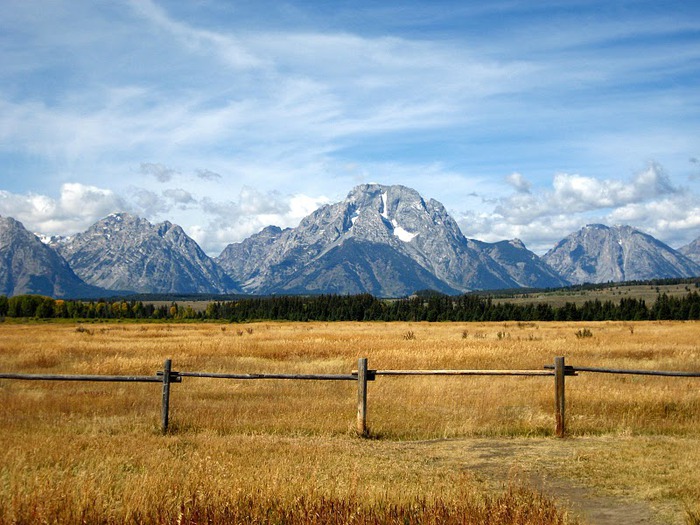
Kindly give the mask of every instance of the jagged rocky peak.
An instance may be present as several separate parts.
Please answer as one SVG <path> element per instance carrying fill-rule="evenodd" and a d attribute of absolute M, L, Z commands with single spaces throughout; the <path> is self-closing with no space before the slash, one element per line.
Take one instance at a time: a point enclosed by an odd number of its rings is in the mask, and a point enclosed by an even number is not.
<path fill-rule="evenodd" d="M 364 290 L 380 295 L 393 296 L 411 292 L 423 288 L 433 288 L 449 293 L 488 288 L 508 288 L 518 286 L 518 281 L 509 274 L 509 268 L 499 264 L 477 245 L 471 246 L 461 232 L 457 224 L 440 203 L 432 199 L 425 201 L 417 191 L 400 185 L 363 184 L 352 189 L 344 200 L 320 208 L 306 217 L 293 229 L 263 231 L 240 243 L 228 245 L 217 261 L 251 293 L 314 293 L 331 289 L 337 293 L 351 293 Z"/>
<path fill-rule="evenodd" d="M 346 202 L 353 204 L 358 208 L 363 208 L 372 209 L 378 213 L 383 217 L 390 220 L 390 217 L 412 206 L 425 209 L 425 204 L 422 198 L 418 192 L 410 188 L 399 185 L 388 186 L 374 183 L 358 185 L 349 192 Z"/>
<path fill-rule="evenodd" d="M 97 229 L 113 232 L 132 229 L 136 227 L 150 227 L 151 224 L 148 220 L 126 212 L 119 212 L 110 214 L 93 225 Z"/>
<path fill-rule="evenodd" d="M 91 284 L 109 289 L 128 290 L 149 293 L 225 293 L 238 290 L 233 280 L 204 253 L 194 240 L 187 236 L 182 228 L 167 221 L 154 225 L 147 220 L 128 213 L 114 213 L 100 220 L 84 232 L 76 235 L 57 247 L 77 274 Z"/>
<path fill-rule="evenodd" d="M 346 229 L 352 229 L 355 235 L 367 237 L 376 240 L 396 240 L 406 243 L 410 243 L 422 235 L 425 236 L 437 227 L 441 229 L 446 228 L 450 236 L 457 238 L 463 237 L 458 227 L 440 203 L 432 199 L 426 202 L 416 190 L 400 185 L 387 186 L 378 184 L 364 184 L 356 187 L 349 193 L 344 203 L 349 215 L 349 224 L 346 220 Z"/>
<path fill-rule="evenodd" d="M 343 201 L 333 204 L 325 205 L 303 219 L 290 235 L 290 242 L 299 242 L 311 246 L 330 245 L 351 237 L 377 243 L 411 242 L 427 222 L 426 205 L 418 193 L 411 189 L 401 186 L 386 186 L 378 184 L 363 184 L 354 188 Z"/>
<path fill-rule="evenodd" d="M 53 244 L 62 254 L 68 258 L 78 246 L 84 246 L 87 242 L 100 244 L 103 249 L 118 250 L 135 244 L 153 233 L 153 225 L 147 220 L 125 212 L 110 214 L 92 225 L 86 231 L 65 239 L 61 242 Z"/>
<path fill-rule="evenodd" d="M 288 234 L 290 229 L 283 230 L 277 226 L 267 226 L 257 233 L 240 242 L 229 244 L 215 260 L 235 281 L 242 281 L 258 274 L 261 265 L 269 256 L 272 252 L 273 246 L 284 234 Z"/>
<path fill-rule="evenodd" d="M 480 252 L 487 254 L 490 258 L 506 271 L 509 276 L 516 282 L 515 286 L 535 288 L 553 288 L 566 286 L 570 284 L 552 268 L 534 253 L 527 249 L 524 243 L 519 239 L 514 239 L 489 243 L 473 240 L 468 240 L 468 244 Z"/>
<path fill-rule="evenodd" d="M 29 231 L 18 221 L 12 218 L 0 216 L 0 295 L 40 294 L 56 297 L 94 297 L 104 293 L 104 290 L 87 285 L 71 270 L 67 262 L 53 249 Z"/>
<path fill-rule="evenodd" d="M 697 264 L 700 264 L 700 237 L 690 243 L 678 249 L 678 251 L 691 260 Z"/>
<path fill-rule="evenodd" d="M 645 280 L 657 278 L 675 278 L 699 275 L 700 267 L 684 256 L 653 237 L 630 226 L 616 226 L 610 227 L 600 224 L 590 224 L 565 238 L 543 256 L 543 260 L 574 284 L 591 283 L 618 282 L 632 280 Z"/>

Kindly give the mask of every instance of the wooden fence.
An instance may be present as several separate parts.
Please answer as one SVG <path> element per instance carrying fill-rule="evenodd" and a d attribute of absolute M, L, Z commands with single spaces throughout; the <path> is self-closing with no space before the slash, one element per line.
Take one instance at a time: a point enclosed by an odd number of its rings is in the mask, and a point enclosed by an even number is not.
<path fill-rule="evenodd" d="M 532 376 L 554 377 L 555 436 L 562 437 L 566 434 L 565 401 L 565 376 L 577 376 L 579 372 L 617 374 L 647 375 L 673 377 L 700 377 L 700 372 L 639 370 L 632 370 L 566 366 L 564 357 L 559 356 L 554 359 L 554 364 L 546 365 L 540 370 L 368 370 L 368 359 L 363 357 L 358 360 L 358 369 L 348 374 L 274 374 L 264 373 L 246 374 L 172 371 L 172 360 L 166 358 L 162 369 L 152 376 L 76 375 L 0 373 L 0 380 L 82 381 L 111 382 L 137 382 L 160 383 L 162 388 L 161 428 L 163 433 L 167 433 L 169 425 L 170 397 L 170 388 L 172 383 L 181 383 L 184 377 L 238 380 L 300 380 L 323 381 L 355 381 L 357 385 L 357 413 L 356 428 L 359 436 L 368 436 L 367 417 L 367 383 L 376 380 L 377 376 Z"/>

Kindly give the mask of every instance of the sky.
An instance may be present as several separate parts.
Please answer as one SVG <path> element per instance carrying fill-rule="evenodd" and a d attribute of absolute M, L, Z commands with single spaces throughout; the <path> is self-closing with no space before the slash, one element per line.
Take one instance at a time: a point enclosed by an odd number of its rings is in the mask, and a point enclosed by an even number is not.
<path fill-rule="evenodd" d="M 467 237 L 489 242 L 517 238 L 541 255 L 562 238 L 589 223 L 630 224 L 676 248 L 700 237 L 700 3 L 691 1 L 541 0 L 448 1 L 152 0 L 4 0 L 0 32 L 0 215 L 19 219 L 29 230 L 47 235 L 68 235 L 83 231 L 108 214 L 125 210 L 155 223 L 167 220 L 180 225 L 211 257 L 269 225 L 292 227 L 321 205 L 342 201 L 355 185 L 371 182 L 409 186 L 444 205 Z"/>

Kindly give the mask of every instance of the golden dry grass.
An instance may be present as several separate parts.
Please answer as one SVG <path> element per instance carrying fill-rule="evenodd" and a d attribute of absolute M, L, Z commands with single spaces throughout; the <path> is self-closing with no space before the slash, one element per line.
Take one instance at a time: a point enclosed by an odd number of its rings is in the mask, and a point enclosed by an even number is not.
<path fill-rule="evenodd" d="M 675 520 L 685 504 L 688 522 L 700 509 L 700 446 L 700 379 L 585 374 L 567 379 L 568 440 L 553 439 L 553 382 L 552 378 L 482 377 L 380 377 L 369 385 L 368 423 L 374 440 L 358 440 L 354 435 L 356 386 L 351 382 L 239 381 L 187 378 L 172 387 L 170 436 L 159 436 L 160 388 L 158 384 L 51 383 L 0 380 L 0 458 L 0 522 L 43 520 L 69 523 L 87 516 L 91 520 L 172 522 L 179 516 L 195 521 L 231 521 L 242 512 L 296 512 L 295 517 L 362 508 L 368 524 L 374 511 L 411 512 L 422 500 L 436 517 L 444 509 L 492 509 L 508 506 L 517 519 L 495 523 L 553 523 L 563 519 L 546 500 L 527 490 L 503 491 L 503 479 L 491 486 L 477 475 L 479 460 L 474 443 L 525 440 L 528 452 L 500 460 L 506 473 L 514 466 L 533 474 L 565 476 L 608 493 L 649 501 Z M 346 373 L 356 368 L 358 357 L 368 357 L 372 369 L 540 369 L 561 354 L 571 365 L 683 370 L 700 369 L 699 323 L 604 323 L 258 323 L 246 325 L 216 324 L 0 324 L 0 368 L 2 372 L 153 375 L 169 357 L 175 370 L 225 372 Z M 411 442 L 466 437 L 466 441 L 437 441 L 417 450 Z M 594 337 L 578 339 L 575 334 L 584 325 Z M 525 522 L 524 514 L 539 509 L 541 516 Z"/>

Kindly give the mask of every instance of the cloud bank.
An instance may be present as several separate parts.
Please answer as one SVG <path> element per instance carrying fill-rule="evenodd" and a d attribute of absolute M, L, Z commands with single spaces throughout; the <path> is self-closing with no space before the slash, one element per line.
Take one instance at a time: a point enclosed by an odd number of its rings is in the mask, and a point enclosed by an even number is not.
<path fill-rule="evenodd" d="M 503 190 L 510 188 L 511 192 L 501 197 L 476 199 L 474 193 L 468 196 L 476 209 L 452 210 L 465 236 L 491 242 L 519 237 L 532 250 L 542 254 L 562 238 L 588 223 L 627 224 L 638 228 L 677 248 L 700 235 L 700 198 L 681 187 L 675 187 L 661 165 L 651 163 L 628 179 L 598 179 L 575 174 L 558 173 L 553 176 L 549 187 L 537 188 L 521 174 L 515 173 L 504 178 Z M 155 191 L 131 186 L 127 194 L 119 195 L 108 189 L 74 183 L 63 184 L 58 198 L 33 193 L 21 195 L 0 190 L 0 215 L 11 216 L 23 222 L 29 230 L 48 235 L 63 235 L 85 230 L 96 221 L 113 212 L 126 211 L 145 217 L 154 222 L 168 219 L 175 222 L 178 215 L 186 231 L 212 256 L 218 255 L 227 244 L 240 241 L 267 226 L 294 227 L 305 217 L 323 205 L 334 201 L 328 197 L 266 191 L 245 185 L 234 199 L 216 199 L 207 196 L 199 197 L 187 190 L 175 187 Z"/>
<path fill-rule="evenodd" d="M 674 186 L 665 171 L 658 163 L 653 162 L 628 180 L 616 179 L 599 179 L 576 174 L 558 173 L 554 175 L 550 187 L 531 191 L 531 183 L 518 173 L 507 177 L 507 182 L 515 189 L 515 193 L 495 199 L 493 209 L 481 212 L 465 211 L 461 213 L 459 223 L 465 235 L 489 241 L 515 237 L 521 238 L 534 251 L 543 253 L 559 240 L 588 223 L 626 224 L 639 228 L 676 248 L 700 235 L 700 198 L 683 188 Z"/>
<path fill-rule="evenodd" d="M 486 4 L 443 2 L 381 4 L 359 0 L 350 7 L 299 2 L 164 2 L 140 0 L 119 3 L 50 1 L 38 9 L 34 2 L 13 2 L 4 7 L 0 30 L 9 44 L 0 50 L 0 164 L 4 169 L 0 195 L 0 213 L 16 217 L 36 232 L 60 234 L 80 231 L 112 211 L 130 211 L 154 221 L 167 219 L 182 225 L 210 255 L 270 224 L 292 226 L 321 203 L 340 200 L 356 184 L 369 181 L 406 185 L 442 202 L 458 219 L 465 235 L 487 241 L 519 237 L 539 253 L 588 222 L 630 223 L 677 247 L 698 236 L 700 86 L 700 8 L 694 2 L 668 2 L 661 17 L 656 6 L 592 0 L 569 6 L 495 0 Z M 649 158 L 657 161 L 634 173 Z"/>

